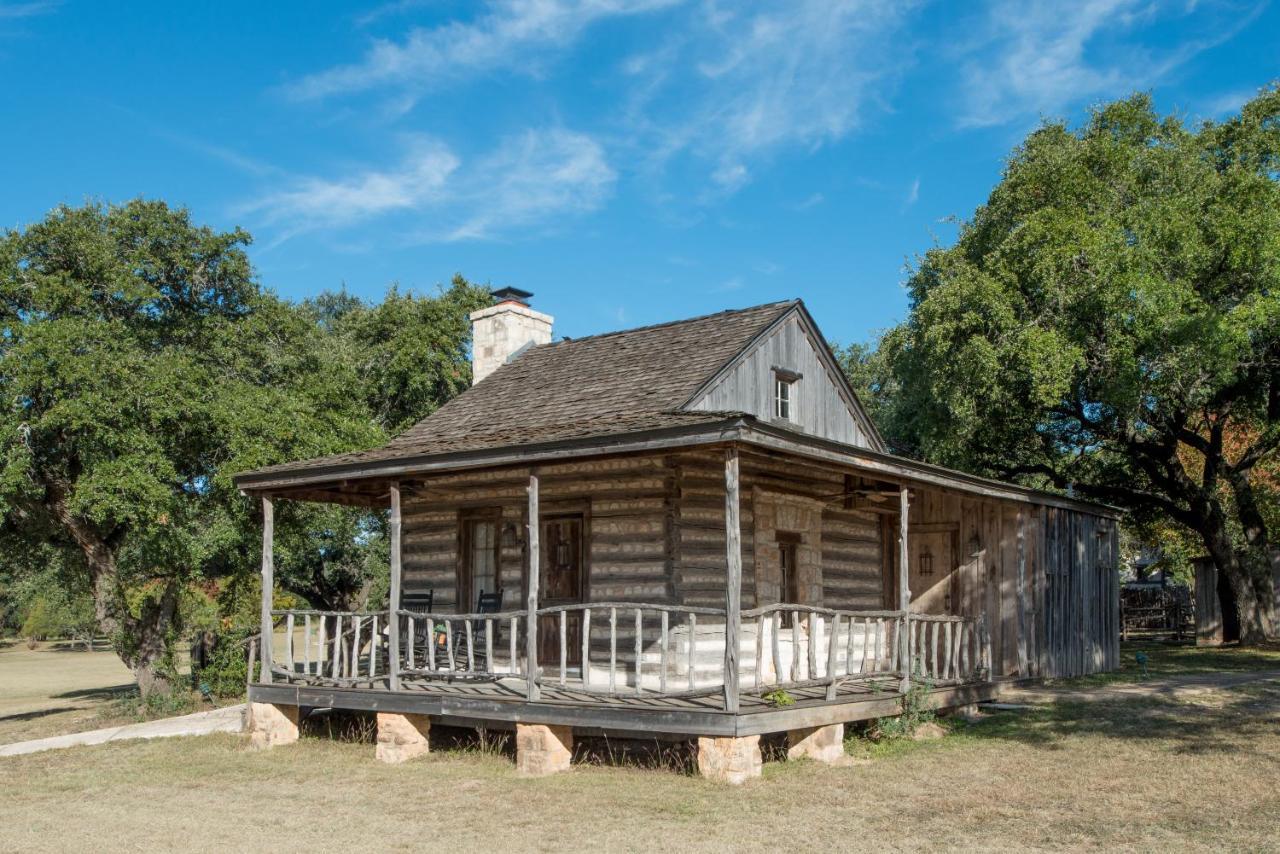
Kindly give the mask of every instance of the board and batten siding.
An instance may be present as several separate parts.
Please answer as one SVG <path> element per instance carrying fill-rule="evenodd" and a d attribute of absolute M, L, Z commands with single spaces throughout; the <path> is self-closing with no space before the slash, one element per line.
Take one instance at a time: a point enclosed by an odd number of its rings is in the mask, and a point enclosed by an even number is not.
<path fill-rule="evenodd" d="M 792 415 L 786 426 L 804 433 L 859 447 L 871 446 L 840 386 L 840 379 L 832 376 L 818 349 L 821 345 L 809 335 L 798 314 L 793 313 L 740 357 L 723 376 L 687 407 L 692 410 L 722 412 L 746 412 L 766 422 L 774 422 L 774 367 L 780 367 L 802 375 L 793 385 Z"/>

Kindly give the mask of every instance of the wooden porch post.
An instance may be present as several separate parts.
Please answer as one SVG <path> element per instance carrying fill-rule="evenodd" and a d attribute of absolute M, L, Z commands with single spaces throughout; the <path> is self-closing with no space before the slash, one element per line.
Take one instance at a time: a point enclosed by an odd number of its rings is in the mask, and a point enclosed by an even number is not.
<path fill-rule="evenodd" d="M 900 488 L 899 561 L 899 610 L 904 612 L 901 631 L 898 637 L 901 659 L 904 663 L 903 674 L 899 690 L 904 694 L 909 690 L 911 669 L 909 636 L 911 628 L 910 623 L 910 602 L 908 537 L 910 493 L 906 485 L 902 484 Z"/>
<path fill-rule="evenodd" d="M 742 565 L 739 489 L 739 457 L 737 448 L 730 448 L 726 453 L 725 474 L 726 496 L 725 514 L 727 561 L 726 615 L 724 673 L 724 703 L 727 712 L 737 713 L 739 709 L 739 664 L 738 660 L 741 599 Z"/>
<path fill-rule="evenodd" d="M 390 549 L 390 582 L 388 624 L 389 638 L 389 683 L 391 690 L 395 691 L 400 689 L 399 671 L 400 667 L 400 620 L 398 612 L 401 606 L 401 581 L 402 571 L 401 544 L 402 530 L 401 495 L 399 482 L 393 482 L 390 487 L 390 515 L 389 519 Z"/>
<path fill-rule="evenodd" d="M 540 697 L 540 690 L 537 681 L 538 607 L 540 560 L 539 482 L 536 474 L 530 474 L 528 489 L 528 561 L 526 652 L 527 682 L 526 693 L 528 701 L 537 701 Z"/>
<path fill-rule="evenodd" d="M 273 660 L 272 639 L 273 622 L 272 615 L 273 574 L 274 576 L 273 549 L 274 527 L 272 499 L 264 496 L 262 500 L 263 520 L 261 574 L 262 587 L 261 602 L 261 634 L 259 647 L 261 664 L 260 681 L 264 683 L 272 683 L 271 669 Z M 252 660 L 248 666 L 252 668 Z"/>

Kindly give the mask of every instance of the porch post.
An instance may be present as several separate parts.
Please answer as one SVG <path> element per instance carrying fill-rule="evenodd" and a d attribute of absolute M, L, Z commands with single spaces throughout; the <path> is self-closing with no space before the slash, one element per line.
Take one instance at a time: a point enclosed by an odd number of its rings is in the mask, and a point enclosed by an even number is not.
<path fill-rule="evenodd" d="M 727 712 L 737 713 L 739 709 L 739 636 L 740 624 L 742 569 L 739 490 L 739 457 L 737 448 L 731 448 L 726 451 L 725 474 L 726 497 L 725 512 L 727 572 L 724 677 L 724 704 Z"/>
<path fill-rule="evenodd" d="M 539 593 L 540 547 L 539 484 L 537 474 L 531 474 L 528 487 L 528 549 L 526 653 L 527 682 L 526 693 L 528 701 L 537 701 L 540 697 L 540 690 L 537 682 L 538 604 Z"/>
<path fill-rule="evenodd" d="M 900 488 L 899 560 L 898 574 L 899 578 L 899 608 L 904 614 L 898 639 L 900 651 L 900 659 L 904 664 L 900 690 L 904 694 L 909 690 L 912 665 L 910 658 L 910 649 L 909 638 L 911 629 L 910 620 L 910 602 L 908 536 L 910 493 L 905 483 Z"/>
<path fill-rule="evenodd" d="M 390 546 L 390 582 L 388 624 L 389 638 L 389 683 L 391 690 L 395 691 L 400 689 L 399 671 L 400 667 L 400 620 L 398 612 L 401 606 L 401 577 L 402 573 L 401 552 L 402 521 L 401 510 L 401 496 L 399 482 L 393 482 L 390 487 L 390 509 L 389 524 Z"/>
<path fill-rule="evenodd" d="M 262 591 L 261 596 L 261 635 L 259 644 L 261 665 L 260 682 L 272 683 L 271 669 L 273 660 L 272 643 L 273 622 L 271 613 L 272 609 L 273 577 L 274 572 L 273 557 L 273 541 L 274 527 L 272 498 L 263 496 L 262 500 L 263 522 L 261 568 Z M 248 666 L 252 669 L 252 661 Z"/>

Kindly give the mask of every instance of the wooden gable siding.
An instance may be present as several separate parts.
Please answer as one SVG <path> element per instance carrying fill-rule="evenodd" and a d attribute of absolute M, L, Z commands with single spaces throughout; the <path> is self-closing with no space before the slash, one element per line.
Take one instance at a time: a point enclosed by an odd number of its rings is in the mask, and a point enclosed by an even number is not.
<path fill-rule="evenodd" d="M 785 425 L 808 434 L 860 447 L 870 447 L 868 440 L 817 349 L 818 344 L 808 335 L 798 314 L 793 313 L 739 358 L 720 379 L 685 408 L 700 411 L 739 411 L 749 413 L 766 422 L 774 422 L 773 367 L 779 367 L 802 374 L 802 378 L 796 382 L 791 420 Z"/>

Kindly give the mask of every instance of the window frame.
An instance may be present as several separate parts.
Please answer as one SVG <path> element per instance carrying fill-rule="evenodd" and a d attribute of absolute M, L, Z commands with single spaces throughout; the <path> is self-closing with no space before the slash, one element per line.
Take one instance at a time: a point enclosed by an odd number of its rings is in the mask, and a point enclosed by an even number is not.
<path fill-rule="evenodd" d="M 799 372 L 775 365 L 772 369 L 773 386 L 772 395 L 772 416 L 774 421 L 790 423 L 795 423 L 795 408 L 798 397 L 798 383 L 803 378 Z"/>

